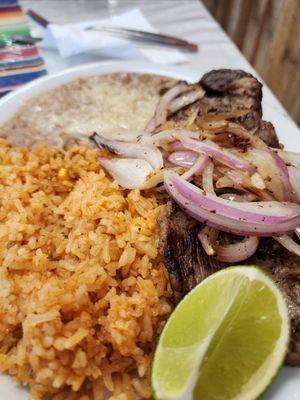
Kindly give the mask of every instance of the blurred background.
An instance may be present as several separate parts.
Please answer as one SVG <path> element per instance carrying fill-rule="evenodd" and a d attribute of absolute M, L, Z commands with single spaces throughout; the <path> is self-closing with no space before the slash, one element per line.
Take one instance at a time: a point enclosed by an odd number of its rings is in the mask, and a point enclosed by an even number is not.
<path fill-rule="evenodd" d="M 218 22 L 273 91 L 296 122 L 300 125 L 300 98 L 299 94 L 300 86 L 300 0 L 203 0 L 203 2 L 213 16 Z"/>

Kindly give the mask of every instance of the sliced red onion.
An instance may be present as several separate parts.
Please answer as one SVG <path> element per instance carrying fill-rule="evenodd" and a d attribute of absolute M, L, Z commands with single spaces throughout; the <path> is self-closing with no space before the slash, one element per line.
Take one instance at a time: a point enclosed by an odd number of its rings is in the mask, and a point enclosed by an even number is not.
<path fill-rule="evenodd" d="M 260 149 L 251 149 L 246 155 L 247 159 L 251 162 L 257 167 L 258 171 L 263 178 L 265 182 L 267 188 L 274 196 L 276 200 L 283 201 L 293 201 L 294 197 L 292 192 L 292 188 L 291 184 L 289 180 L 289 174 L 286 166 L 284 162 L 277 153 Z"/>
<path fill-rule="evenodd" d="M 175 98 L 182 93 L 188 89 L 188 85 L 183 82 L 181 82 L 176 85 L 167 91 L 161 98 L 157 106 L 153 117 L 145 127 L 145 131 L 149 132 L 153 132 L 156 127 L 157 127 L 166 121 L 168 110 L 169 103 Z"/>
<path fill-rule="evenodd" d="M 115 154 L 126 157 L 126 158 L 143 159 L 149 162 L 151 166 L 155 169 L 159 169 L 163 167 L 163 159 L 162 155 L 160 151 L 157 147 L 148 145 L 148 146 L 137 143 L 128 142 L 112 140 L 108 139 L 101 135 L 95 133 L 89 138 L 94 141 L 99 148 L 104 148 Z"/>
<path fill-rule="evenodd" d="M 191 104 L 200 99 L 204 96 L 205 92 L 199 85 L 196 89 L 185 92 L 171 101 L 167 109 L 171 112 L 175 112 L 180 109 L 186 106 Z"/>
<path fill-rule="evenodd" d="M 300 225 L 300 206 L 292 203 L 267 202 L 244 202 L 246 203 L 233 202 L 219 197 L 204 193 L 201 189 L 183 179 L 173 171 L 167 171 L 164 178 L 166 189 L 170 195 L 181 207 L 185 211 L 194 218 L 211 226 L 223 231 L 239 235 L 254 236 L 273 236 L 276 234 L 285 233 L 293 230 Z"/>
<path fill-rule="evenodd" d="M 209 131 L 209 133 L 219 134 L 225 132 L 227 137 L 234 135 L 238 137 L 251 143 L 253 147 L 266 149 L 267 145 L 256 135 L 254 135 L 254 132 L 246 130 L 242 125 L 227 121 L 223 120 L 214 120 L 207 122 L 202 122 L 201 127 L 204 129 Z M 214 139 L 219 140 L 219 135 L 215 135 Z M 220 116 L 217 113 L 216 117 Z"/>
<path fill-rule="evenodd" d="M 169 155 L 170 155 L 168 151 L 167 152 L 164 148 L 160 148 L 161 153 L 163 157 L 164 163 L 164 168 L 170 168 L 175 167 L 175 164 L 174 164 L 168 160 Z"/>
<path fill-rule="evenodd" d="M 164 158 L 164 168 L 170 168 L 168 169 L 176 167 L 176 165 L 169 161 L 168 158 Z"/>
<path fill-rule="evenodd" d="M 264 190 L 266 189 L 266 185 L 263 179 L 259 173 L 257 172 L 253 174 L 250 179 L 251 181 L 252 186 L 257 189 Z"/>
<path fill-rule="evenodd" d="M 247 172 L 231 170 L 228 170 L 226 173 L 227 176 L 235 183 L 238 188 L 246 185 L 248 180 L 250 184 L 250 177 L 248 173 Z"/>
<path fill-rule="evenodd" d="M 228 125 L 225 130 L 227 132 L 235 135 L 239 137 L 247 140 L 251 143 L 253 147 L 264 149 L 268 148 L 266 144 L 256 135 L 254 135 L 254 132 L 249 131 L 245 129 L 242 125 L 231 122 L 229 122 Z"/>
<path fill-rule="evenodd" d="M 212 133 L 218 133 L 225 132 L 228 125 L 228 121 L 222 120 L 218 121 L 211 121 L 207 122 L 201 121 L 201 127 L 202 129 L 210 131 Z"/>
<path fill-rule="evenodd" d="M 293 195 L 293 192 L 289 177 L 289 173 L 287 167 L 284 162 L 278 154 L 274 152 L 270 152 L 271 155 L 277 168 L 278 174 L 281 180 L 283 187 L 284 194 L 283 199 L 283 201 L 292 201 L 295 199 Z"/>
<path fill-rule="evenodd" d="M 214 185 L 213 182 L 213 178 L 214 164 L 210 161 L 206 166 L 203 172 L 202 177 L 202 187 L 205 193 L 209 193 L 213 195 L 215 195 Z"/>
<path fill-rule="evenodd" d="M 171 143 L 166 144 L 168 145 L 163 145 L 165 146 L 167 151 L 171 152 L 180 151 L 186 151 L 186 150 L 180 141 L 175 141 Z"/>
<path fill-rule="evenodd" d="M 176 165 L 188 168 L 192 167 L 195 163 L 199 157 L 200 156 L 196 153 L 192 151 L 186 150 L 182 151 L 178 151 L 174 152 L 168 157 L 168 161 Z"/>
<path fill-rule="evenodd" d="M 230 172 L 230 169 L 226 166 L 221 165 L 217 165 L 216 168 L 216 170 L 220 172 L 220 173 L 225 175 L 225 173 L 226 175 L 229 170 Z"/>
<path fill-rule="evenodd" d="M 298 202 L 300 203 L 300 168 L 297 168 L 293 166 L 289 166 L 288 169 L 289 177 L 293 192 L 294 193 L 296 197 Z"/>
<path fill-rule="evenodd" d="M 274 236 L 273 238 L 278 242 L 290 252 L 300 257 L 300 245 L 295 242 L 291 237 L 287 235 L 282 235 L 284 236 Z"/>
<path fill-rule="evenodd" d="M 191 150 L 205 154 L 230 167 L 233 168 L 246 171 L 253 173 L 256 171 L 256 168 L 247 161 L 240 157 L 232 153 L 228 150 L 224 149 L 212 142 L 208 140 L 203 141 L 197 140 L 190 138 L 183 138 L 180 139 L 182 143 L 187 149 Z"/>
<path fill-rule="evenodd" d="M 233 203 L 224 199 L 206 194 L 199 188 L 192 184 L 188 183 L 182 179 L 179 175 L 172 171 L 168 171 L 167 174 L 168 177 L 172 176 L 172 180 L 174 181 L 174 185 L 180 187 L 183 192 L 183 196 L 190 200 L 199 202 L 199 204 L 209 211 L 218 211 L 229 217 L 236 217 L 236 211 L 240 212 L 239 218 L 242 220 L 247 219 L 251 219 L 251 221 L 261 223 L 271 223 L 276 222 L 280 223 L 288 220 L 300 217 L 300 205 L 293 203 L 283 203 L 277 201 L 269 202 L 260 202 L 236 203 L 233 207 Z"/>
<path fill-rule="evenodd" d="M 210 140 L 217 144 L 222 144 L 228 140 L 228 134 L 224 132 L 222 133 L 217 133 L 219 134 L 213 133 L 206 133 L 202 134 L 203 139 L 205 138 Z"/>
<path fill-rule="evenodd" d="M 239 242 L 233 244 L 219 245 L 216 243 L 219 233 L 219 231 L 213 228 L 206 226 L 199 232 L 198 237 L 201 243 L 203 248 L 207 255 L 211 256 L 216 254 L 216 258 L 221 261 L 226 262 L 237 262 L 245 260 L 251 257 L 255 252 L 259 244 L 259 239 L 254 236 L 246 238 Z"/>
<path fill-rule="evenodd" d="M 189 180 L 192 176 L 197 175 L 199 175 L 206 167 L 209 161 L 209 159 L 207 156 L 201 155 L 200 155 L 192 167 L 182 175 L 180 176 L 184 179 Z"/>
<path fill-rule="evenodd" d="M 104 158 L 100 158 L 99 162 L 102 167 L 117 181 L 119 185 L 126 189 L 143 189 L 147 178 L 152 172 L 153 174 L 153 169 L 150 164 L 146 161 L 141 159 L 134 159 L 116 158 L 110 159 Z"/>
<path fill-rule="evenodd" d="M 195 121 L 199 113 L 200 109 L 200 102 L 196 102 L 190 105 L 189 106 L 187 112 L 182 113 L 182 115 L 178 116 L 177 120 L 176 118 L 176 123 L 185 128 L 189 128 Z"/>
<path fill-rule="evenodd" d="M 257 200 L 257 196 L 251 193 L 246 193 L 239 195 L 240 194 L 230 193 L 225 193 L 223 194 L 222 194 L 218 197 L 232 201 L 241 202 L 251 202 Z"/>
<path fill-rule="evenodd" d="M 228 170 L 225 176 L 218 179 L 216 183 L 216 188 L 227 188 L 232 187 L 239 190 L 244 191 L 246 190 L 254 193 L 257 197 L 257 198 L 261 200 L 272 201 L 275 199 L 267 190 L 263 189 L 257 189 L 253 184 L 253 179 L 251 179 L 249 175 L 247 172 L 235 170 Z"/>
<path fill-rule="evenodd" d="M 237 170 L 227 170 L 224 177 L 220 178 L 217 183 L 217 188 L 226 187 L 226 184 L 230 187 L 244 191 L 245 190 L 250 190 L 257 191 L 258 188 L 260 191 L 266 189 L 264 181 L 260 175 L 257 172 L 250 176 L 248 172 Z M 270 198 L 273 200 L 273 197 Z"/>
<path fill-rule="evenodd" d="M 229 263 L 243 261 L 251 257 L 256 251 L 258 247 L 259 243 L 259 238 L 254 236 L 245 238 L 241 241 L 233 244 L 219 245 L 215 245 L 216 258 L 221 261 Z"/>
<path fill-rule="evenodd" d="M 275 149 L 271 149 L 274 151 L 282 158 L 287 165 L 290 165 L 295 167 L 300 168 L 300 153 L 284 151 L 285 150 Z"/>
<path fill-rule="evenodd" d="M 155 187 L 160 184 L 164 181 L 164 174 L 166 170 L 167 169 L 161 169 L 152 172 L 147 176 L 144 184 L 143 189 L 150 189 Z"/>
<path fill-rule="evenodd" d="M 230 177 L 226 175 L 221 177 L 217 180 L 215 185 L 217 189 L 222 189 L 226 188 L 226 189 L 230 188 L 234 188 L 237 189 L 242 190 L 242 188 L 235 184 Z"/>
<path fill-rule="evenodd" d="M 151 137 L 146 139 L 145 144 L 151 143 L 157 146 L 159 146 L 165 143 L 169 144 L 175 141 L 177 141 L 183 138 L 199 138 L 199 133 L 194 131 L 186 130 L 182 129 L 178 130 L 172 129 L 171 130 L 167 130 L 161 131 L 151 136 Z"/>
<path fill-rule="evenodd" d="M 206 226 L 202 229 L 201 229 L 198 235 L 199 240 L 203 248 L 207 255 L 211 256 L 215 254 L 215 250 L 214 248 L 216 239 L 217 239 L 219 232 L 219 231 L 215 229 L 208 226 Z"/>

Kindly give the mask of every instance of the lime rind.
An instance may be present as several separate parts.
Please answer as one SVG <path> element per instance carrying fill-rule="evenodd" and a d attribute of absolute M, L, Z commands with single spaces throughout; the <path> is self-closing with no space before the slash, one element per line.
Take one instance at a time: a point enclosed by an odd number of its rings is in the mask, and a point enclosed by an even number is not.
<path fill-rule="evenodd" d="M 268 275 L 256 267 L 237 266 L 228 268 L 220 271 L 208 278 L 190 292 L 178 305 L 168 321 L 162 334 L 154 357 L 152 369 L 152 386 L 155 398 L 161 400 L 192 400 L 195 386 L 199 372 L 199 368 L 205 355 L 208 345 L 216 331 L 217 328 L 213 329 L 208 338 L 204 346 L 202 345 L 200 352 L 194 351 L 194 358 L 189 376 L 181 390 L 175 385 L 174 390 L 170 390 L 170 386 L 167 392 L 158 384 L 157 373 L 158 372 L 157 365 L 160 361 L 162 352 L 165 350 L 162 345 L 169 326 L 176 317 L 176 312 L 181 309 L 188 300 L 192 296 L 210 281 L 220 279 L 223 274 L 226 278 L 233 274 L 245 277 L 250 281 L 258 281 L 264 284 L 276 298 L 277 309 L 281 320 L 281 333 L 274 349 L 258 370 L 241 389 L 238 395 L 230 398 L 230 400 L 253 400 L 263 393 L 277 374 L 283 362 L 288 347 L 290 331 L 290 324 L 288 315 L 286 302 L 281 292 L 277 286 Z M 182 349 L 182 357 L 184 357 L 184 352 L 189 349 L 186 347 L 179 350 L 179 354 Z M 234 293 L 231 302 L 227 308 L 229 308 L 234 300 L 236 293 Z M 227 313 L 227 311 L 219 323 L 219 327 Z M 168 361 L 171 362 L 172 358 L 171 356 Z M 199 344 L 195 342 L 195 347 Z"/>
<path fill-rule="evenodd" d="M 261 277 L 264 277 L 263 281 L 267 286 L 271 287 L 274 294 L 277 300 L 278 311 L 282 321 L 282 326 L 281 335 L 276 344 L 274 351 L 252 378 L 249 382 L 243 389 L 243 391 L 240 396 L 236 397 L 231 400 L 251 400 L 259 398 L 267 389 L 271 384 L 278 374 L 283 364 L 289 347 L 291 326 L 286 299 L 278 286 L 266 272 L 256 267 L 246 267 L 254 269 L 259 273 Z M 257 384 L 265 369 L 267 369 L 263 379 Z M 265 368 L 269 365 L 272 365 L 272 368 Z"/>

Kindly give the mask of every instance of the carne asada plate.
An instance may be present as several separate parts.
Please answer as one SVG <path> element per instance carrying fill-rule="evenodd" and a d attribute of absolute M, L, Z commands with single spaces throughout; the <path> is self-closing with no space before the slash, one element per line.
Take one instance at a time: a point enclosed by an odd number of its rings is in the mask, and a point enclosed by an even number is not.
<path fill-rule="evenodd" d="M 273 105 L 271 92 L 262 98 L 262 84 L 250 74 L 240 70 L 192 71 L 175 67 L 164 67 L 143 63 L 101 63 L 78 67 L 35 81 L 0 100 L 0 136 L 8 140 L 12 146 L 25 146 L 30 153 L 32 146 L 42 141 L 58 156 L 63 152 L 85 153 L 79 144 L 100 152 L 97 159 L 108 179 L 115 178 L 120 188 L 119 198 L 136 195 L 138 189 L 147 196 L 155 196 L 160 210 L 158 221 L 159 241 L 154 239 L 158 253 L 132 243 L 134 257 L 144 254 L 150 258 L 154 268 L 165 265 L 172 292 L 166 290 L 159 300 L 167 310 L 158 325 L 151 326 L 151 339 L 135 339 L 146 356 L 151 357 L 160 328 L 173 307 L 200 282 L 213 273 L 232 265 L 257 265 L 272 276 L 281 289 L 287 302 L 292 325 L 292 337 L 285 363 L 278 376 L 262 398 L 266 400 L 300 399 L 300 258 L 299 254 L 300 192 L 299 183 L 300 155 L 300 131 L 280 107 Z M 68 396 L 77 400 L 77 395 L 70 386 L 71 378 L 62 378 L 60 387 L 53 385 L 44 368 L 39 381 L 35 381 L 40 371 L 34 370 L 27 352 L 30 347 L 23 348 L 21 326 L 17 324 L 11 338 L 12 354 L 22 354 L 30 379 L 23 378 L 17 364 L 2 370 L 10 373 L 42 396 Z M 27 399 L 29 393 L 12 382 L 8 376 L 0 374 L 0 398 Z M 89 375 L 81 383 L 80 396 L 90 396 L 91 388 L 97 385 Z M 57 176 L 67 180 L 69 189 L 79 177 L 62 168 Z M 57 364 L 64 358 L 62 369 L 73 373 L 75 366 L 62 355 L 57 347 Z M 140 330 L 144 330 L 151 325 L 147 308 Z M 124 290 L 125 279 L 118 289 L 127 296 L 130 290 Z M 125 366 L 120 372 L 122 378 L 129 379 Z M 19 244 L 6 243 L 4 251 Z M 131 365 L 124 352 L 123 365 Z M 111 335 L 108 346 L 117 347 Z M 94 292 L 90 296 L 91 304 L 97 297 Z M 144 395 L 139 394 L 138 398 L 149 398 L 149 393 Z M 11 349 L 5 344 L 2 348 L 9 353 Z M 98 328 L 94 326 L 91 331 L 94 336 Z M 81 370 L 80 374 L 86 374 L 87 366 Z M 89 239 L 95 233 L 87 232 Z M 146 211 L 140 208 L 141 217 Z M 105 391 L 114 385 L 107 384 Z"/>

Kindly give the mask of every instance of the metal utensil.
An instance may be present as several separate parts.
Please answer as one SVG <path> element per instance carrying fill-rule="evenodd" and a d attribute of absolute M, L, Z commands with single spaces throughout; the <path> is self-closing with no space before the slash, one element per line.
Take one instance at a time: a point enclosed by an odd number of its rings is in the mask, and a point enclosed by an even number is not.
<path fill-rule="evenodd" d="M 199 47 L 195 44 L 179 38 L 167 35 L 154 33 L 126 28 L 109 26 L 91 26 L 84 29 L 89 30 L 110 33 L 108 34 L 116 35 L 133 40 L 170 46 L 193 52 L 197 52 Z"/>

